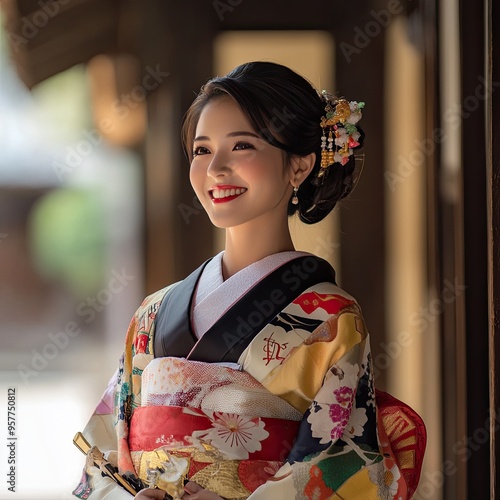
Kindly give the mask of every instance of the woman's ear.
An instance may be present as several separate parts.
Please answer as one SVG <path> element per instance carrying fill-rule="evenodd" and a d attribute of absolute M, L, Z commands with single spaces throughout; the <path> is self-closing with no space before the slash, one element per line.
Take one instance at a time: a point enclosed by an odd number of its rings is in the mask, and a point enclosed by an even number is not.
<path fill-rule="evenodd" d="M 314 152 L 304 156 L 299 156 L 293 155 L 290 161 L 290 180 L 293 185 L 298 184 L 300 185 L 307 177 L 309 175 L 315 164 L 316 159 L 316 155 Z"/>

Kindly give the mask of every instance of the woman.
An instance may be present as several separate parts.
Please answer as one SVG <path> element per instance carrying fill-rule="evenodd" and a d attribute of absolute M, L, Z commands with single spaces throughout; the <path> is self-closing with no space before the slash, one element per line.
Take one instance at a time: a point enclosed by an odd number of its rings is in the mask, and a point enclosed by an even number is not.
<path fill-rule="evenodd" d="M 324 261 L 308 253 L 295 252 L 289 231 L 287 217 L 296 213 L 307 225 L 322 220 L 353 187 L 355 172 L 354 151 L 362 146 L 363 134 L 358 124 L 364 104 L 348 101 L 317 92 L 308 81 L 284 66 L 265 62 L 244 63 L 225 76 L 208 81 L 188 111 L 183 128 L 184 145 L 191 160 L 190 181 L 213 224 L 226 230 L 225 250 L 192 273 L 189 277 L 146 298 L 132 320 L 117 376 L 85 430 L 88 440 L 105 452 L 124 477 L 161 489 L 141 489 L 135 499 L 179 497 L 192 499 L 367 498 L 410 498 L 418 479 L 418 463 L 409 461 L 403 470 L 389 444 L 375 400 L 368 335 L 357 302 L 335 284 L 334 270 Z M 85 499 L 93 488 L 92 498 L 125 499 L 133 496 L 91 468 L 75 494 Z M 116 416 L 115 428 L 109 423 L 113 405 Z M 416 441 L 417 431 L 409 424 L 408 431 Z"/>

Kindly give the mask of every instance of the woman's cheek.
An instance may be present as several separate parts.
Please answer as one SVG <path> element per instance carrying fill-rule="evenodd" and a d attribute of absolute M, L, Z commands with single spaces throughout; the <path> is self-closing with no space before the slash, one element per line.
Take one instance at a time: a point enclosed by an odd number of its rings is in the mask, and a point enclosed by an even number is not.
<path fill-rule="evenodd" d="M 190 169 L 189 175 L 191 184 L 199 199 L 204 190 L 204 186 L 206 175 L 201 167 L 199 160 L 193 160 Z"/>

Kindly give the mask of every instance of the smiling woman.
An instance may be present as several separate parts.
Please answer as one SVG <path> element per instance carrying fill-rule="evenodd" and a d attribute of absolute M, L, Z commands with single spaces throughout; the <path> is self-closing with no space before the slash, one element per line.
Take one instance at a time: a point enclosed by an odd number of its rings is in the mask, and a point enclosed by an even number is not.
<path fill-rule="evenodd" d="M 131 321 L 119 370 L 84 432 L 89 442 L 107 452 L 107 459 L 137 490 L 136 498 L 246 499 L 293 498 L 319 499 L 334 498 L 410 498 L 417 487 L 426 433 L 418 416 L 403 404 L 377 395 L 374 387 L 369 338 L 357 301 L 335 284 L 335 272 L 327 262 L 309 253 L 294 251 L 286 218 L 296 213 L 308 225 L 324 218 L 352 189 L 355 177 L 355 151 L 362 145 L 363 133 L 358 124 L 364 104 L 317 92 L 308 81 L 284 66 L 256 61 L 238 67 L 226 76 L 209 80 L 187 113 L 183 130 L 184 144 L 191 161 L 190 182 L 213 224 L 226 230 L 225 249 L 186 278 L 147 297 Z M 81 498 L 131 499 L 131 495 L 89 466 L 75 494 Z"/>
<path fill-rule="evenodd" d="M 287 209 L 293 189 L 292 182 L 297 186 L 311 169 L 314 161 L 314 154 L 286 166 L 282 150 L 270 144 L 253 131 L 251 125 L 236 102 L 231 97 L 219 97 L 206 105 L 201 114 L 197 125 L 190 174 L 191 182 L 198 198 L 215 226 L 226 229 L 226 255 L 223 266 L 226 276 L 271 253 L 293 250 L 293 246 L 286 223 Z"/>
<path fill-rule="evenodd" d="M 249 231 L 249 224 L 257 230 L 260 225 L 277 224 L 259 217 L 280 217 L 281 224 L 292 190 L 290 174 L 283 166 L 284 160 L 280 149 L 269 144 L 257 134 L 253 132 L 250 124 L 237 103 L 231 97 L 222 97 L 207 104 L 201 114 L 197 125 L 190 174 L 191 184 L 214 225 L 229 229 L 246 224 L 245 231 Z M 210 137 L 204 132 L 211 131 Z M 274 210 L 281 205 L 281 209 Z M 237 200 L 237 203 L 228 203 Z"/>

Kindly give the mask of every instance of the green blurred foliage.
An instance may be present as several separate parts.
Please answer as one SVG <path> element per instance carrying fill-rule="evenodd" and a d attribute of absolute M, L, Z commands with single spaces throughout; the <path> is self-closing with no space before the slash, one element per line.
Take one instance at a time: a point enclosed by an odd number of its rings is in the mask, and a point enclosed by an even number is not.
<path fill-rule="evenodd" d="M 79 299 L 96 293 L 103 284 L 106 255 L 104 211 L 99 196 L 90 190 L 64 188 L 52 191 L 43 197 L 33 209 L 30 224 L 30 237 L 34 264 L 42 276 L 67 288 Z"/>

